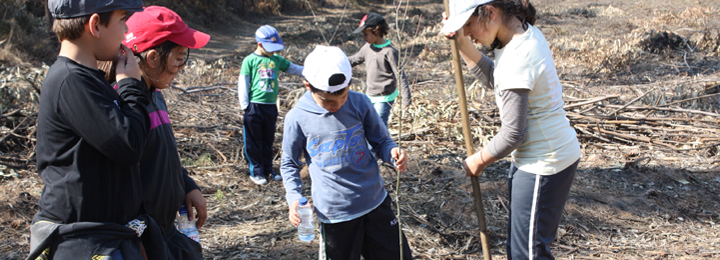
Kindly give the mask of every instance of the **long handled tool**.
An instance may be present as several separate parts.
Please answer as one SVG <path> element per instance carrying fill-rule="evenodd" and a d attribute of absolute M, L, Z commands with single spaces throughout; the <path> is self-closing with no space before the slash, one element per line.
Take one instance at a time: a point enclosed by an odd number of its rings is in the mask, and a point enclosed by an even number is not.
<path fill-rule="evenodd" d="M 451 46 L 451 50 L 453 61 L 454 72 L 461 112 L 463 132 L 468 157 L 475 153 L 469 124 L 469 120 L 464 83 L 457 40 L 458 35 L 451 40 L 450 40 Z M 480 189 L 478 177 L 472 176 L 471 178 L 474 196 L 474 201 L 478 222 L 482 246 L 483 255 L 485 260 L 490 260 L 491 258 L 488 238 L 487 237 L 487 233 L 486 222 L 481 189 Z M 443 0 L 448 17 L 451 15 L 449 5 L 449 0 Z"/>

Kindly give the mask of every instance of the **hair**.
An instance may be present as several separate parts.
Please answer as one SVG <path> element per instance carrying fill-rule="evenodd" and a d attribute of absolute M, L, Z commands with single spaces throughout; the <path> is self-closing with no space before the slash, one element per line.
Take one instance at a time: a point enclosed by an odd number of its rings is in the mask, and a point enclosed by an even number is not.
<path fill-rule="evenodd" d="M 163 71 L 168 69 L 168 59 L 174 48 L 181 46 L 173 41 L 166 40 L 166 41 L 152 48 L 150 48 L 136 55 L 135 55 L 138 59 L 141 65 L 146 63 L 147 54 L 149 50 L 154 50 L 158 52 L 160 59 L 160 64 L 163 69 Z M 189 48 L 188 51 L 189 53 Z"/>
<path fill-rule="evenodd" d="M 174 48 L 181 46 L 178 44 L 168 40 L 152 48 L 150 48 L 142 52 L 135 55 L 140 65 L 146 64 L 146 60 L 147 54 L 150 50 L 154 50 L 158 52 L 161 64 L 163 71 L 168 70 L 168 59 Z M 117 61 L 98 61 L 98 68 L 106 72 L 105 76 L 108 82 L 116 82 L 116 69 Z"/>
<path fill-rule="evenodd" d="M 491 5 L 496 8 L 501 9 L 505 15 L 505 20 L 508 21 L 514 17 L 521 21 L 524 30 L 528 30 L 528 25 L 534 25 L 536 21 L 536 8 L 527 0 L 495 0 L 486 4 L 478 6 L 472 16 L 477 16 L 481 20 L 486 21 L 490 14 L 486 10 L 485 5 Z M 501 47 L 502 43 L 496 38 L 495 41 L 491 44 L 490 49 L 491 50 Z"/>
<path fill-rule="evenodd" d="M 382 37 L 383 37 L 388 34 L 389 30 L 389 26 L 387 22 L 383 20 L 384 21 L 380 24 L 376 26 L 369 26 L 365 28 L 371 31 L 371 32 L 377 36 Z"/>
<path fill-rule="evenodd" d="M 75 40 L 81 37 L 84 30 L 84 26 L 89 22 L 91 15 L 86 15 L 80 17 L 60 19 L 52 19 L 52 30 L 57 36 L 59 41 L 68 40 Z M 104 26 L 108 26 L 111 18 L 114 11 L 99 13 L 100 20 L 99 23 Z M 49 20 L 52 16 L 48 16 Z"/>
<path fill-rule="evenodd" d="M 346 88 L 347 89 L 348 89 L 352 80 L 351 78 L 349 83 L 348 81 L 348 86 L 342 89 L 332 92 L 318 89 L 308 82 L 308 84 L 312 93 L 321 93 L 328 94 L 332 96 L 338 96 L 344 93 Z M 344 74 L 338 73 L 337 74 L 333 74 L 328 80 L 329 85 L 334 86 L 341 84 L 345 81 L 346 78 Z"/>

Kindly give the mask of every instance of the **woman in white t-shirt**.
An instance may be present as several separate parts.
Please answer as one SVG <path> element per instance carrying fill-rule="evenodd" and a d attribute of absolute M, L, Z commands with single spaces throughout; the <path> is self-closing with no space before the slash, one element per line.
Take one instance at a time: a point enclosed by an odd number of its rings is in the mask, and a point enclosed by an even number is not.
<path fill-rule="evenodd" d="M 502 123 L 501 129 L 488 145 L 475 154 L 465 159 L 464 166 L 468 176 L 480 176 L 487 165 L 508 155 L 512 155 L 512 164 L 509 175 L 510 210 L 507 246 L 508 259 L 554 259 L 550 251 L 550 244 L 555 236 L 581 154 L 575 130 L 570 126 L 563 108 L 562 89 L 548 44 L 540 30 L 534 26 L 536 9 L 526 0 L 451 0 L 451 11 L 441 32 L 448 38 L 458 36 L 458 46 L 461 56 L 472 72 L 484 85 L 493 87 Z M 494 62 L 476 49 L 473 43 L 479 43 L 493 51 L 495 55 Z"/>

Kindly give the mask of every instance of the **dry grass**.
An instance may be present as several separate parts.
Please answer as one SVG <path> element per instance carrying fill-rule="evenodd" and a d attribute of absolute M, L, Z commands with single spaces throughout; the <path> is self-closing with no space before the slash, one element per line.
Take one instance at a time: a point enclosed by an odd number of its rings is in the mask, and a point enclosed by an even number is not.
<path fill-rule="evenodd" d="M 558 259 L 716 259 L 720 257 L 717 227 L 720 180 L 717 167 L 720 151 L 716 148 L 678 152 L 659 151 L 639 143 L 608 144 L 586 139 L 583 143 L 583 157 L 553 249 Z M 612 103 L 622 105 L 652 88 L 657 89 L 634 105 L 664 104 L 717 91 L 719 64 L 716 12 L 715 8 L 690 6 L 682 10 L 656 10 L 653 16 L 635 17 L 636 11 L 621 5 L 577 5 L 539 7 L 540 18 L 538 23 L 553 49 L 566 100 L 575 101 L 612 94 L 620 96 Z M 282 184 L 275 182 L 259 187 L 249 181 L 242 151 L 242 113 L 238 107 L 235 86 L 241 60 L 253 49 L 249 41 L 220 58 L 204 59 L 201 51 L 193 52 L 193 59 L 176 81 L 177 88 L 165 91 L 181 157 L 208 199 L 210 219 L 200 234 L 207 259 L 317 259 L 317 242 L 300 243 L 287 219 L 287 209 Z M 393 31 L 389 37 L 406 53 L 403 66 L 413 86 L 414 104 L 403 111 L 396 105 L 390 127 L 392 133 L 405 132 L 401 145 L 411 153 L 410 170 L 401 176 L 400 194 L 403 228 L 413 248 L 416 259 L 482 259 L 472 198 L 472 189 L 460 170 L 465 151 L 447 41 L 437 34 L 442 6 L 438 4 L 418 4 L 397 19 L 402 29 Z M 328 39 L 352 54 L 364 44 L 359 37 L 348 35 L 366 11 L 351 9 L 343 18 L 337 9 L 319 10 L 317 20 L 308 15 L 288 16 L 256 22 L 267 22 L 278 28 L 289 47 L 281 55 L 300 64 L 315 45 Z M 29 221 L 35 211 L 42 183 L 31 165 L 0 181 L 1 218 L 0 231 L 8 238 L 0 240 L 0 258 L 21 259 L 28 250 Z M 494 259 L 504 259 L 508 202 L 506 178 L 507 159 L 490 166 L 480 179 Z M 499 130 L 492 92 L 477 85 L 466 72 L 473 138 L 477 146 L 485 143 Z M 4 100 L 15 97 L 13 105 L 31 114 L 37 107 L 21 105 L 36 102 L 31 84 L 16 75 L 33 78 L 35 71 L 45 69 L 4 63 L 0 69 L 0 76 L 6 83 L 0 92 Z M 280 110 L 275 148 L 279 151 L 283 117 L 300 96 L 299 78 L 282 76 Z M 0 146 L 0 157 L 32 158 L 32 143 L 24 139 L 12 139 L 16 142 Z M 676 104 L 684 108 L 716 112 L 719 106 L 717 96 Z M 394 195 L 395 172 L 381 166 L 387 190 Z M 355 76 L 356 90 L 362 90 L 365 69 L 357 68 Z M 2 117 L 0 122 L 6 127 L 18 124 L 20 118 Z M 251 35 L 255 28 L 245 28 L 234 35 Z M 386 17 L 393 17 L 392 12 L 382 9 Z M 309 195 L 309 184 L 303 192 Z"/>

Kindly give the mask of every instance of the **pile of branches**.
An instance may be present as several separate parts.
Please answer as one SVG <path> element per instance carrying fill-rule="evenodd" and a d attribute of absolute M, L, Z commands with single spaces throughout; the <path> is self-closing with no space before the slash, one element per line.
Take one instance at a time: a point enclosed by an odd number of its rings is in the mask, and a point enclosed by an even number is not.
<path fill-rule="evenodd" d="M 34 164 L 38 102 L 40 94 L 40 87 L 44 78 L 45 68 L 35 68 L 23 65 L 11 66 L 0 64 L 0 175 L 6 177 L 8 171 L 2 171 L 6 169 L 25 169 Z"/>
<path fill-rule="evenodd" d="M 639 150 L 688 153 L 695 152 L 704 157 L 713 157 L 720 153 L 720 115 L 717 111 L 720 95 L 718 78 L 692 82 L 704 90 L 693 92 L 692 97 L 683 98 L 679 95 L 671 96 L 664 94 L 662 84 L 645 87 L 646 91 L 638 91 L 632 99 L 620 100 L 625 96 L 620 94 L 610 94 L 585 98 L 573 98 L 566 95 L 564 107 L 571 125 L 575 128 L 581 142 L 602 149 L 632 148 Z M 473 133 L 475 139 L 484 142 L 500 129 L 500 122 L 497 108 L 489 101 L 483 99 L 482 103 L 474 102 L 471 109 L 473 128 L 480 128 Z M 619 86 L 615 89 L 643 88 L 643 84 L 633 86 Z"/>

